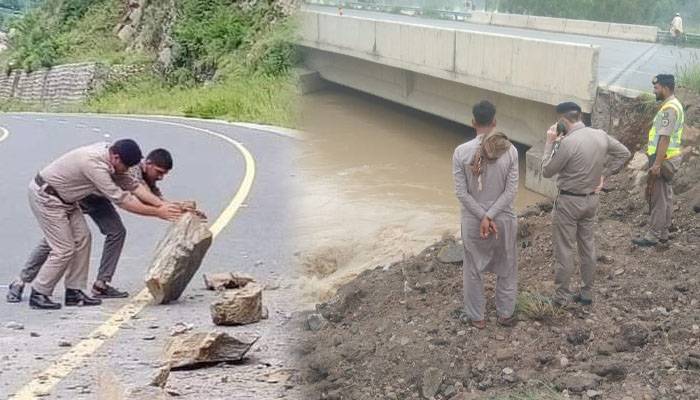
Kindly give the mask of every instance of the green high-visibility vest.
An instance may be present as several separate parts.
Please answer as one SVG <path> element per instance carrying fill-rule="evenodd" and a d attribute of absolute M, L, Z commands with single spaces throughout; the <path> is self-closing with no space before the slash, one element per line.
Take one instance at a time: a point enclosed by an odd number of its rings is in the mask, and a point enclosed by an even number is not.
<path fill-rule="evenodd" d="M 684 110 L 682 105 L 678 99 L 674 98 L 665 102 L 655 117 L 652 127 L 649 131 L 647 153 L 650 156 L 655 155 L 659 139 L 656 130 L 657 123 L 663 116 L 664 111 L 668 109 L 673 109 L 676 113 L 677 118 L 671 135 L 669 145 L 666 154 L 666 159 L 673 158 L 681 153 L 681 141 L 684 128 Z"/>

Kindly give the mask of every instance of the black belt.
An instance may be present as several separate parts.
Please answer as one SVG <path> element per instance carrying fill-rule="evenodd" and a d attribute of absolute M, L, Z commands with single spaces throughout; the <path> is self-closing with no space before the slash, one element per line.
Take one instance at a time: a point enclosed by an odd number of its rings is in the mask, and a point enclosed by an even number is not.
<path fill-rule="evenodd" d="M 63 204 L 71 205 L 71 203 L 66 202 L 51 185 L 47 184 L 47 183 L 40 174 L 37 174 L 34 179 L 35 183 L 40 187 L 44 187 L 42 190 L 47 194 L 55 197 L 60 200 Z"/>
<path fill-rule="evenodd" d="M 587 194 L 583 194 L 575 193 L 563 190 L 560 190 L 559 193 L 560 195 L 564 195 L 580 197 L 585 197 L 596 194 L 597 193 L 593 192 Z"/>

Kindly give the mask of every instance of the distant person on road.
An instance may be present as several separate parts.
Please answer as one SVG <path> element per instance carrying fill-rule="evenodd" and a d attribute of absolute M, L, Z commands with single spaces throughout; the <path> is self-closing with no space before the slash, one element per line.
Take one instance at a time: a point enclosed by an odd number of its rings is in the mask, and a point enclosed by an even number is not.
<path fill-rule="evenodd" d="M 482 281 L 484 273 L 491 272 L 497 274 L 496 295 L 497 322 L 504 326 L 513 326 L 516 321 L 514 315 L 517 293 L 518 278 L 517 269 L 517 220 L 513 205 L 518 187 L 518 152 L 505 135 L 496 131 L 495 106 L 487 101 L 481 101 L 473 107 L 473 124 L 477 137 L 455 148 L 453 159 L 453 171 L 456 195 L 461 205 L 461 233 L 464 250 L 463 275 L 464 289 L 464 309 L 461 315 L 477 328 L 485 328 L 485 301 Z"/>
<path fill-rule="evenodd" d="M 50 300 L 55 287 L 65 274 L 65 306 L 92 306 L 101 304 L 101 300 L 89 296 L 83 291 L 87 285 L 91 240 L 91 235 L 79 203 L 90 195 L 101 195 L 127 211 L 146 216 L 155 216 L 165 220 L 174 220 L 182 214 L 181 207 L 173 203 L 163 203 L 159 206 L 147 205 L 131 192 L 123 190 L 115 181 L 135 181 L 125 184 L 136 188 L 139 184 L 128 173 L 130 168 L 138 165 L 142 158 L 141 150 L 134 140 L 124 139 L 111 144 L 99 143 L 78 148 L 61 156 L 39 172 L 29 184 L 29 203 L 50 248 L 47 259 L 32 282 L 32 289 L 29 302 L 31 309 L 60 309 L 62 304 Z"/>
<path fill-rule="evenodd" d="M 650 209 L 649 228 L 641 238 L 631 240 L 634 244 L 644 247 L 656 246 L 659 242 L 666 242 L 669 238 L 669 230 L 672 220 L 673 196 L 672 182 L 675 171 L 679 168 L 681 160 L 682 137 L 684 129 L 684 107 L 674 94 L 675 88 L 675 79 L 673 75 L 659 74 L 652 80 L 655 96 L 662 104 L 653 121 L 653 125 L 648 134 L 647 153 L 649 164 L 648 178 L 646 194 Z"/>
<path fill-rule="evenodd" d="M 594 240 L 594 226 L 599 204 L 598 193 L 603 189 L 606 178 L 620 171 L 630 156 L 630 152 L 625 146 L 602 130 L 586 127 L 582 121 L 582 109 L 574 102 L 564 102 L 555 107 L 560 120 L 547 131 L 542 164 L 542 174 L 546 179 L 558 175 L 556 182 L 558 190 L 552 213 L 552 238 L 555 260 L 555 282 L 556 290 L 552 300 L 557 306 L 566 306 L 573 301 L 583 305 L 592 305 L 594 278 L 597 258 Z M 577 295 L 570 291 L 570 282 L 575 268 L 574 253 L 574 246 L 577 246 L 583 285 Z"/>
<path fill-rule="evenodd" d="M 126 230 L 118 213 L 110 200 L 102 195 L 89 195 L 78 202 L 82 212 L 90 216 L 105 237 L 101 260 L 97 278 L 92 287 L 92 296 L 99 298 L 119 298 L 128 297 L 128 293 L 114 288 L 110 284 L 115 273 L 126 237 Z M 158 207 L 164 204 L 161 192 L 157 186 L 157 182 L 163 179 L 173 167 L 172 155 L 166 149 L 157 149 L 148 154 L 145 160 L 128 169 L 126 179 L 120 175 L 115 175 L 115 183 L 123 189 L 131 192 L 144 203 Z M 8 302 L 16 303 L 21 301 L 24 285 L 33 281 L 48 258 L 51 249 L 46 239 L 42 239 L 31 253 L 18 279 L 11 283 L 6 297 Z"/>
<path fill-rule="evenodd" d="M 670 32 L 673 38 L 675 45 L 679 45 L 683 39 L 683 22 L 681 17 L 678 12 L 674 17 L 671 22 Z"/>

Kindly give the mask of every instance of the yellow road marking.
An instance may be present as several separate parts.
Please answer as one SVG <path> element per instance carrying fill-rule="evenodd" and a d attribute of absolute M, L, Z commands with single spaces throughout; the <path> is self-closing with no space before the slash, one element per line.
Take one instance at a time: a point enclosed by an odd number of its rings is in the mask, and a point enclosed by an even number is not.
<path fill-rule="evenodd" d="M 8 136 L 9 138 L 9 132 L 6 128 L 2 127 L 0 127 L 0 142 L 4 141 Z"/>
<path fill-rule="evenodd" d="M 10 400 L 33 400 L 48 395 L 57 384 L 83 363 L 83 361 L 98 350 L 106 341 L 117 333 L 122 325 L 140 312 L 152 300 L 150 294 L 145 287 L 130 302 L 119 309 L 105 322 L 93 331 L 88 338 L 81 341 L 74 347 L 17 392 Z M 255 161 L 249 151 L 240 143 L 223 134 L 206 129 L 173 122 L 133 118 L 102 117 L 124 120 L 128 120 L 177 126 L 201 132 L 222 139 L 235 147 L 244 157 L 246 169 L 244 177 L 238 190 L 229 204 L 209 228 L 215 238 L 232 219 L 250 192 L 255 176 Z M 5 137 L 0 137 L 1 141 Z"/>

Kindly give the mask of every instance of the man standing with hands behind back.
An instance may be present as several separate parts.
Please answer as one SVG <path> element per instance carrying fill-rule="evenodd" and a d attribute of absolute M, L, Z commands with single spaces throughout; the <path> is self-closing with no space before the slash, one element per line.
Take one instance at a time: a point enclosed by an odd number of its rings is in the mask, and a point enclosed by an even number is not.
<path fill-rule="evenodd" d="M 496 292 L 497 324 L 504 326 L 512 326 L 517 322 L 514 314 L 517 292 L 517 220 L 513 205 L 518 186 L 518 152 L 504 134 L 496 131 L 495 106 L 487 101 L 481 101 L 473 107 L 473 125 L 477 135 L 474 139 L 457 147 L 453 157 L 453 171 L 456 195 L 461 205 L 461 233 L 464 249 L 463 275 L 464 289 L 464 311 L 459 313 L 478 329 L 485 329 L 485 303 L 483 285 L 483 276 L 486 271 L 497 274 Z"/>

